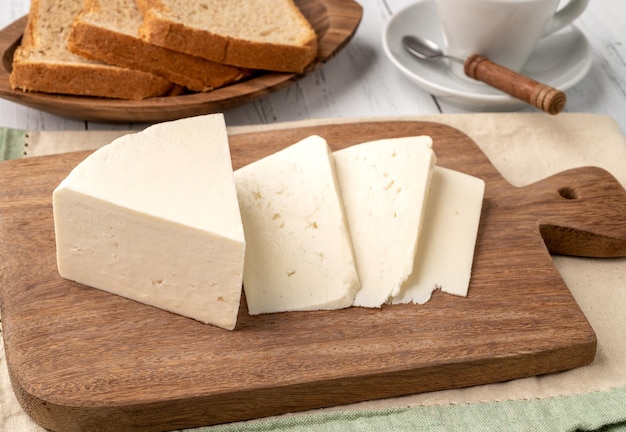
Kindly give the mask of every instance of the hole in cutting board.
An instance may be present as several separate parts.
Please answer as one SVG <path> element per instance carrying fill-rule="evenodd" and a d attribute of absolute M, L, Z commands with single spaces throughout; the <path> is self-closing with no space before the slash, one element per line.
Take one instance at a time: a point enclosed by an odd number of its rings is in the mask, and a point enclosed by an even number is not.
<path fill-rule="evenodd" d="M 579 197 L 577 192 L 574 188 L 570 187 L 563 187 L 558 190 L 559 195 L 564 198 L 570 200 L 576 199 Z"/>

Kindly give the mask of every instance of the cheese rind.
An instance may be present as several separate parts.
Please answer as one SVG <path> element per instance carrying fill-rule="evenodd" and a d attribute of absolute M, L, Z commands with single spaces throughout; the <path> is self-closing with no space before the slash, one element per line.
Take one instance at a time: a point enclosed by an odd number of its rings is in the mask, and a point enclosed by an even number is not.
<path fill-rule="evenodd" d="M 401 292 L 392 300 L 392 304 L 407 303 L 425 304 L 431 297 L 433 290 L 440 289 L 447 293 L 459 296 L 467 296 L 484 195 L 485 184 L 483 180 L 463 173 L 440 167 L 435 167 L 428 196 L 422 231 L 423 235 L 416 254 L 414 271 L 403 287 Z"/>
<path fill-rule="evenodd" d="M 139 133 L 124 136 L 91 154 L 68 175 L 54 191 L 53 200 L 58 269 L 62 277 L 194 319 L 231 330 L 235 328 L 241 295 L 245 241 L 236 195 L 225 125 L 222 115 L 209 115 L 155 125 Z"/>
<path fill-rule="evenodd" d="M 424 206 L 433 167 L 437 159 L 432 149 L 432 138 L 425 136 L 418 136 L 374 141 L 356 145 L 334 152 L 337 174 L 353 245 L 358 273 L 361 286 L 355 297 L 354 306 L 379 307 L 398 292 L 413 270 L 415 252 L 419 241 Z"/>
<path fill-rule="evenodd" d="M 333 163 L 326 141 L 318 136 L 311 136 L 280 151 L 235 171 L 235 178 L 247 245 L 244 272 L 244 288 L 249 313 L 253 315 L 273 312 L 339 309 L 351 306 L 359 285 L 351 244 L 335 176 Z"/>

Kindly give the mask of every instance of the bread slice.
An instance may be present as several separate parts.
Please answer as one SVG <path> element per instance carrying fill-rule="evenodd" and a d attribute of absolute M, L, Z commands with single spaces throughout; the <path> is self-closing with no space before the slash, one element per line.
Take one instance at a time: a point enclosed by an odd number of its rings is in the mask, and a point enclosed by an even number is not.
<path fill-rule="evenodd" d="M 314 29 L 306 19 L 292 0 L 135 0 L 144 14 L 144 21 L 140 29 L 140 34 L 143 39 L 152 43 L 221 63 L 246 68 L 301 73 L 314 59 L 317 52 L 317 36 Z"/>
<path fill-rule="evenodd" d="M 133 0 L 85 0 L 85 6 L 82 13 L 75 19 L 68 46 L 71 51 L 80 55 L 114 65 L 146 71 L 165 78 L 172 82 L 184 86 L 193 91 L 207 91 L 239 80 L 247 75 L 247 71 L 237 68 L 212 62 L 203 58 L 173 51 L 147 42 L 139 38 L 138 30 L 144 18 Z"/>
<path fill-rule="evenodd" d="M 175 86 L 166 79 L 144 72 L 107 65 L 101 62 L 88 60 L 68 51 L 67 44 L 73 19 L 82 9 L 82 0 L 69 0 L 61 2 L 56 0 L 32 0 L 28 21 L 21 44 L 14 54 L 12 72 L 9 79 L 12 88 L 30 91 L 139 100 L 149 97 L 168 94 Z"/>

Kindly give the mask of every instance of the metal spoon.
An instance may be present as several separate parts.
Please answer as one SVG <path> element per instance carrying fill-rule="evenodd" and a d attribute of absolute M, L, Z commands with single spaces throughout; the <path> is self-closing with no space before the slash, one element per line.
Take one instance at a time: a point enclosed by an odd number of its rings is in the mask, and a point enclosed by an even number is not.
<path fill-rule="evenodd" d="M 561 91 L 497 64 L 482 55 L 474 54 L 465 60 L 445 54 L 437 44 L 430 40 L 411 35 L 402 37 L 402 43 L 405 49 L 417 58 L 428 61 L 433 61 L 445 58 L 464 64 L 464 71 L 467 76 L 487 84 L 550 114 L 557 114 L 564 109 L 566 101 L 566 95 Z"/>
<path fill-rule="evenodd" d="M 446 55 L 438 45 L 433 41 L 423 38 L 411 35 L 407 35 L 402 38 L 402 43 L 406 50 L 413 55 L 418 58 L 429 61 L 436 60 L 443 58 L 447 58 L 463 64 L 464 60 L 452 56 Z"/>

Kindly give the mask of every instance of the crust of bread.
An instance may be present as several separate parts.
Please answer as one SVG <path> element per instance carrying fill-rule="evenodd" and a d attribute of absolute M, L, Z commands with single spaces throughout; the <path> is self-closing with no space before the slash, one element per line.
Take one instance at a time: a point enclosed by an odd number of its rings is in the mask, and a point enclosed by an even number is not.
<path fill-rule="evenodd" d="M 302 73 L 306 67 L 315 59 L 317 52 L 317 35 L 311 30 L 311 37 L 300 45 L 278 44 L 237 39 L 214 33 L 207 29 L 200 29 L 191 27 L 175 22 L 163 17 L 163 13 L 167 13 L 167 8 L 158 0 L 136 0 L 144 15 L 144 21 L 139 30 L 141 38 L 151 43 L 174 50 L 201 57 L 220 63 L 246 68 L 285 72 Z M 311 26 L 303 17 L 306 26 Z"/>
<path fill-rule="evenodd" d="M 68 61 L 63 59 L 56 61 L 52 59 L 45 61 L 37 57 L 38 21 L 40 4 L 41 0 L 32 0 L 29 17 L 22 42 L 14 54 L 12 71 L 10 77 L 11 88 L 33 92 L 39 92 L 138 100 L 156 96 L 167 95 L 175 88 L 174 84 L 163 78 L 145 72 L 112 66 L 85 60 Z"/>
<path fill-rule="evenodd" d="M 172 90 L 173 84 L 164 79 L 144 72 L 106 66 L 73 64 L 57 64 L 37 62 L 21 61 L 14 63 L 10 81 L 12 88 L 27 91 L 123 99 L 140 100 L 151 97 L 168 95 Z"/>
<path fill-rule="evenodd" d="M 249 75 L 248 71 L 210 61 L 203 58 L 173 51 L 169 49 L 149 43 L 139 38 L 102 27 L 83 19 L 83 15 L 91 11 L 85 10 L 74 22 L 68 44 L 70 51 L 85 57 L 122 67 L 140 70 L 160 76 L 174 83 L 184 86 L 193 91 L 208 91 L 240 80 Z"/>

